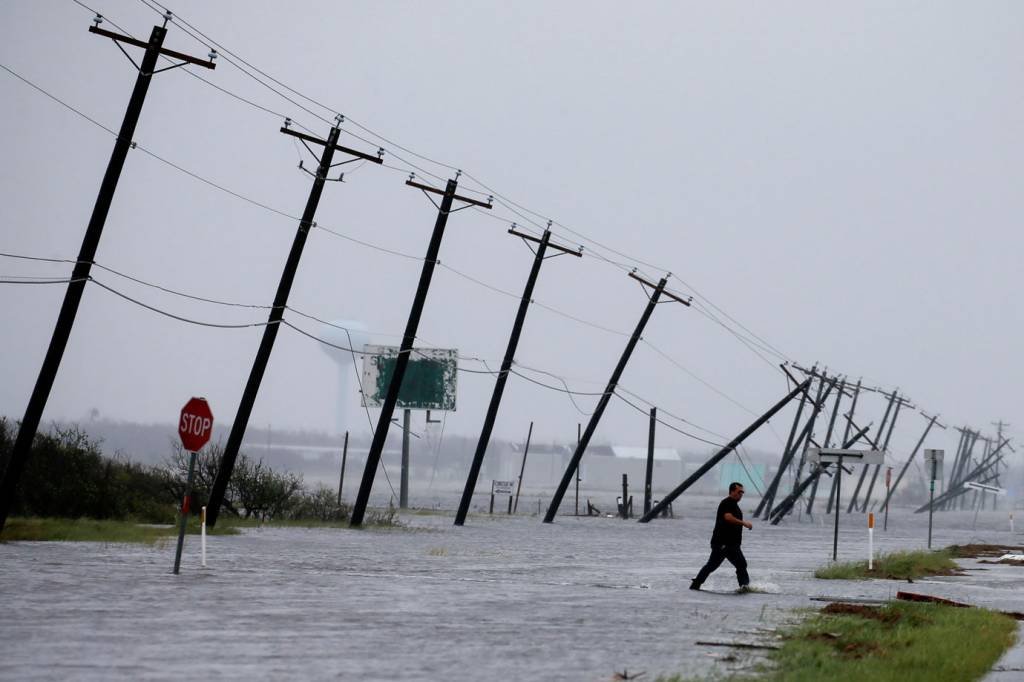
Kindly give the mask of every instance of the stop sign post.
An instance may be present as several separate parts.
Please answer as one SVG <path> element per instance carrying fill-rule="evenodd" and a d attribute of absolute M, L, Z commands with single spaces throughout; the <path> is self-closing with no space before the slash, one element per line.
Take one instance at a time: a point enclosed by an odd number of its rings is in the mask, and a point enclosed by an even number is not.
<path fill-rule="evenodd" d="M 192 397 L 181 410 L 179 421 L 179 434 L 184 448 L 190 452 L 189 466 L 185 492 L 180 514 L 179 531 L 173 573 L 178 575 L 189 510 L 191 493 L 194 479 L 194 470 L 198 452 L 209 440 L 212 430 L 213 416 L 205 398 Z"/>

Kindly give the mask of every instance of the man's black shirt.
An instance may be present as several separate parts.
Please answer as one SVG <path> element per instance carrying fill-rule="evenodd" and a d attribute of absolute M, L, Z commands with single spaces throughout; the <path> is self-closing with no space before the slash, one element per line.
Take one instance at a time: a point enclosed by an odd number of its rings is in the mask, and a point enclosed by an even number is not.
<path fill-rule="evenodd" d="M 739 507 L 738 502 L 730 497 L 725 497 L 718 506 L 715 525 L 711 541 L 711 545 L 723 545 L 740 546 L 743 526 L 730 523 L 724 519 L 726 513 L 729 513 L 738 520 L 743 520 L 743 514 Z"/>

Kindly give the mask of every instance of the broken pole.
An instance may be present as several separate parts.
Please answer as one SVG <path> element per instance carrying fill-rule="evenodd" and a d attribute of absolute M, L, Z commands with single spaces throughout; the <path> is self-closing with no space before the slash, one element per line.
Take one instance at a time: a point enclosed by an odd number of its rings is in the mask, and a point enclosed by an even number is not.
<path fill-rule="evenodd" d="M 670 506 L 674 500 L 730 453 L 748 437 L 769 420 L 799 393 L 806 391 L 811 381 L 810 377 L 801 383 L 742 432 L 734 439 L 720 450 L 695 472 L 655 505 L 638 521 L 644 523 L 648 522 Z"/>

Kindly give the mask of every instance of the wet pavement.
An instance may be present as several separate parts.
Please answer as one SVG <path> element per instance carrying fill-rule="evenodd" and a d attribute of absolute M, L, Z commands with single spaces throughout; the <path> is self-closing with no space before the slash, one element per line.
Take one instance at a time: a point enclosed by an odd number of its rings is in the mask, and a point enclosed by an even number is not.
<path fill-rule="evenodd" d="M 377 530 L 263 528 L 208 540 L 208 568 L 201 568 L 198 538 L 188 537 L 180 575 L 172 576 L 174 542 L 152 547 L 119 544 L 18 542 L 0 545 L 0 597 L 7 613 L 0 624 L 0 680 L 215 678 L 220 679 L 475 680 L 487 679 L 609 680 L 615 672 L 697 675 L 747 670 L 758 660 L 758 651 L 697 645 L 697 641 L 771 644 L 773 629 L 796 618 L 793 609 L 822 606 L 809 596 L 888 598 L 905 589 L 1004 610 L 1024 611 L 1024 568 L 963 561 L 969 575 L 915 581 L 820 581 L 811 574 L 832 557 L 832 517 L 790 519 L 775 528 L 758 522 L 743 538 L 753 583 L 768 592 L 736 596 L 734 571 L 725 563 L 697 593 L 686 587 L 706 557 L 716 498 L 693 498 L 676 506 L 676 517 L 643 524 L 611 518 L 559 517 L 554 524 L 542 524 L 538 516 L 472 515 L 464 528 L 453 528 L 451 515 L 402 515 L 405 528 Z M 973 530 L 973 513 L 936 514 L 933 546 L 973 542 L 1024 545 L 1022 535 L 1010 535 L 1005 512 L 982 512 Z M 927 516 L 894 509 L 887 532 L 876 528 L 875 551 L 924 548 L 927 537 Z M 863 515 L 842 515 L 839 560 L 866 559 L 867 531 Z"/>

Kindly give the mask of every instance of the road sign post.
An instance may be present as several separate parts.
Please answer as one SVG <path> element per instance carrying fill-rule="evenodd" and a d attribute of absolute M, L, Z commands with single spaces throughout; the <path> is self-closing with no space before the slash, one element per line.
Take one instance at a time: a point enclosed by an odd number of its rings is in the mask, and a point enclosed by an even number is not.
<path fill-rule="evenodd" d="M 930 464 L 930 493 L 929 512 L 928 535 L 928 542 L 927 547 L 931 550 L 933 523 L 935 482 L 942 474 L 942 466 L 944 450 L 938 449 L 924 449 L 924 458 L 926 465 Z"/>
<path fill-rule="evenodd" d="M 807 462 L 812 465 L 819 465 L 835 463 L 837 467 L 837 477 L 833 548 L 833 561 L 837 561 L 837 554 L 839 523 L 839 507 L 838 503 L 841 493 L 841 485 L 842 467 L 844 459 L 848 461 L 856 461 L 866 466 L 872 464 L 879 465 L 884 462 L 884 452 L 877 450 L 868 450 L 825 448 L 813 448 L 807 448 Z"/>
<path fill-rule="evenodd" d="M 178 537 L 173 572 L 176 576 L 179 572 L 182 552 L 189 511 L 197 454 L 208 441 L 212 431 L 213 415 L 205 399 L 192 397 L 181 410 L 179 422 L 179 434 L 184 448 L 190 452 L 189 465 L 185 491 L 181 508 Z M 205 541 L 204 543 L 204 566 L 205 564 Z"/>

